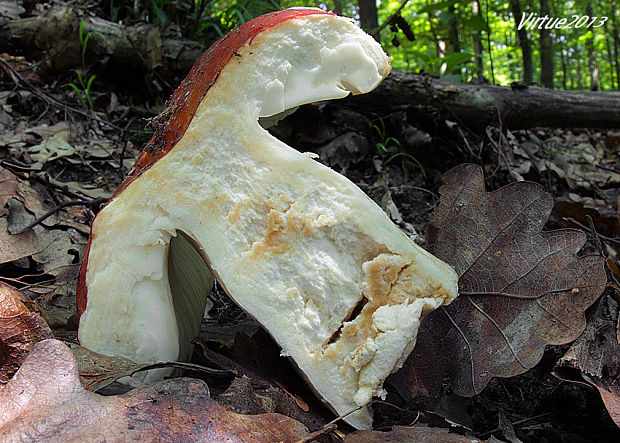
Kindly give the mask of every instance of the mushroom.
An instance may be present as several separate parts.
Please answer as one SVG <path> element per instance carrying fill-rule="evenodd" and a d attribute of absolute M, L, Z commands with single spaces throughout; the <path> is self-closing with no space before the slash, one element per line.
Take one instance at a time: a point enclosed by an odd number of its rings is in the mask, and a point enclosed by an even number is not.
<path fill-rule="evenodd" d="M 371 428 L 372 416 L 367 404 L 373 396 L 383 396 L 382 381 L 403 363 L 414 346 L 420 319 L 426 313 L 453 300 L 457 294 L 457 276 L 451 267 L 420 248 L 398 229 L 378 206 L 348 179 L 279 141 L 260 126 L 258 118 L 276 115 L 303 104 L 371 91 L 390 72 L 390 61 L 379 45 L 350 20 L 317 9 L 295 8 L 268 14 L 248 22 L 219 40 L 200 58 L 170 100 L 166 111 L 156 121 L 156 132 L 139 157 L 127 179 L 95 219 L 78 285 L 79 337 L 81 344 L 99 353 L 124 356 L 140 363 L 188 358 L 191 338 L 198 333 L 213 275 L 239 306 L 255 318 L 274 338 L 319 395 L 340 415 L 362 406 L 345 420 L 359 429 Z M 149 372 L 146 382 L 164 374 Z"/>

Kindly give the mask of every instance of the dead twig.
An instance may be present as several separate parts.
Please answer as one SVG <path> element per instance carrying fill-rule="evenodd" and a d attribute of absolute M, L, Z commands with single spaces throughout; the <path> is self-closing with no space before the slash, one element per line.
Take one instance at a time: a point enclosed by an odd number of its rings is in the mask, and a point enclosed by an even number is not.
<path fill-rule="evenodd" d="M 319 437 L 330 433 L 337 429 L 337 425 L 333 423 L 329 423 L 331 424 L 326 425 L 322 428 L 309 434 L 304 438 L 297 441 L 296 443 L 306 443 L 311 442 L 315 440 Z"/>
<path fill-rule="evenodd" d="M 502 155 L 502 151 L 503 129 L 503 120 L 502 120 L 500 111 L 498 108 L 497 112 L 499 123 L 499 133 L 498 142 L 495 144 L 498 150 L 497 161 L 497 165 L 492 174 L 491 173 L 491 177 L 495 176 L 499 169 L 501 165 Z M 508 168 L 510 168 L 508 161 L 506 161 Z M 489 139 L 491 139 L 489 134 Z"/>
<path fill-rule="evenodd" d="M 322 427 L 322 428 L 295 442 L 296 443 L 305 443 L 310 442 L 314 440 L 320 436 L 334 431 L 337 427 L 336 423 L 344 418 L 357 411 L 361 409 L 367 405 L 362 405 L 336 418 Z"/>
<path fill-rule="evenodd" d="M 603 240 L 620 246 L 620 240 L 615 238 L 608 237 L 595 231 L 593 231 L 588 227 L 571 217 L 563 217 L 562 219 L 567 221 L 590 233 Z"/>
<path fill-rule="evenodd" d="M 516 426 L 520 425 L 527 422 L 537 420 L 548 415 L 552 415 L 550 414 L 552 413 L 549 412 L 541 414 L 531 417 L 527 418 L 511 423 L 513 427 Z M 485 432 L 481 434 L 478 434 L 479 437 L 483 438 L 501 430 L 499 427 L 496 428 L 490 431 Z"/>
<path fill-rule="evenodd" d="M 73 191 L 69 189 L 68 185 L 64 184 L 64 183 L 53 178 L 47 173 L 43 173 L 39 174 L 33 174 L 28 178 L 30 178 L 49 187 L 60 191 L 66 195 L 74 199 L 79 200 L 83 200 L 88 201 L 93 199 L 87 195 L 78 193 Z"/>
<path fill-rule="evenodd" d="M 106 198 L 98 198 L 91 200 L 82 200 L 70 201 L 58 204 L 58 205 L 51 209 L 23 228 L 13 234 L 14 235 L 20 234 L 34 227 L 43 222 L 43 221 L 63 208 L 73 206 L 78 206 L 82 205 L 87 206 L 94 206 L 102 204 L 107 202 L 109 200 Z"/>

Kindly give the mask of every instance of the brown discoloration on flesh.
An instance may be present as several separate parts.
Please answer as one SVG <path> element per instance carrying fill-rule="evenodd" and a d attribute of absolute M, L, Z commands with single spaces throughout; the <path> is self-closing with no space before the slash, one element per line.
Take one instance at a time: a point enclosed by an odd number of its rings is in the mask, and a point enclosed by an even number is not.
<path fill-rule="evenodd" d="M 325 220 L 321 219 L 322 216 L 318 216 L 317 220 L 313 220 L 302 214 L 299 214 L 292 210 L 290 203 L 286 197 L 282 195 L 276 199 L 270 199 L 265 202 L 265 209 L 267 212 L 265 224 L 265 229 L 262 240 L 255 241 L 250 250 L 245 253 L 246 257 L 254 259 L 262 259 L 266 255 L 280 255 L 285 253 L 292 249 L 292 242 L 295 238 L 312 236 L 315 232 L 317 228 L 327 224 Z M 235 217 L 239 216 L 234 208 L 231 214 Z"/>
<path fill-rule="evenodd" d="M 451 298 L 450 293 L 443 284 L 431 279 L 427 279 L 424 286 L 415 288 L 417 279 L 415 266 L 409 265 L 402 269 L 397 280 L 392 286 L 390 293 L 390 299 L 398 302 L 402 302 L 408 300 L 423 298 L 434 298 L 440 300 L 441 304 L 445 304 L 445 301 Z M 422 312 L 423 315 L 435 309 L 425 305 Z"/>
<path fill-rule="evenodd" d="M 338 340 L 330 344 L 326 344 L 321 357 L 326 360 L 342 358 L 343 353 L 347 355 L 340 370 L 342 375 L 351 372 L 358 378 L 363 369 L 372 362 L 372 357 L 368 362 L 363 362 L 366 340 L 370 339 L 375 340 L 379 334 L 385 331 L 378 330 L 374 324 L 373 315 L 381 306 L 407 305 L 417 299 L 426 298 L 433 298 L 440 299 L 442 303 L 450 297 L 448 290 L 443 285 L 432 280 L 424 279 L 422 286 L 416 273 L 415 261 L 396 255 L 382 252 L 366 263 L 364 269 L 366 278 L 364 295 L 368 297 L 368 302 L 354 321 L 346 323 L 342 329 Z M 424 307 L 421 314 L 421 318 L 434 309 L 430 307 Z"/>
<path fill-rule="evenodd" d="M 265 255 L 280 255 L 289 251 L 292 247 L 288 233 L 288 226 L 286 214 L 271 208 L 266 219 L 266 227 L 263 239 L 254 243 L 246 256 L 255 259 L 261 258 Z"/>
<path fill-rule="evenodd" d="M 252 200 L 248 199 L 243 201 L 237 202 L 233 208 L 229 212 L 226 219 L 230 222 L 235 222 L 239 221 L 241 214 L 247 210 L 251 206 Z"/>
<path fill-rule="evenodd" d="M 401 271 L 404 267 L 409 265 L 399 256 L 384 254 L 380 254 L 371 261 L 365 263 L 364 271 L 366 275 L 365 285 L 366 292 L 372 304 L 383 305 L 385 300 L 390 293 L 392 287 L 399 277 Z"/>

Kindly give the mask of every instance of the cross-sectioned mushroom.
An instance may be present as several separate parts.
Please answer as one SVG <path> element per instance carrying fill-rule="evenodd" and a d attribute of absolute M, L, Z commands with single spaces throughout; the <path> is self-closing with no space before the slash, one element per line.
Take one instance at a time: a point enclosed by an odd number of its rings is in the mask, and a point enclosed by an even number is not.
<path fill-rule="evenodd" d="M 315 9 L 289 9 L 262 16 L 229 33 L 205 52 L 171 98 L 166 112 L 158 118 L 156 132 L 126 180 L 93 223 L 91 237 L 78 288 L 79 342 L 99 353 L 122 356 L 141 362 L 187 358 L 191 339 L 198 332 L 213 274 L 232 299 L 262 324 L 294 362 L 316 392 L 340 415 L 364 405 L 345 420 L 360 429 L 371 428 L 372 416 L 367 404 L 373 396 L 383 396 L 382 382 L 402 364 L 413 348 L 422 315 L 453 300 L 457 294 L 457 276 L 451 267 L 414 244 L 375 203 L 348 179 L 272 137 L 259 123 L 259 118 L 273 116 L 302 104 L 369 92 L 390 72 L 390 62 L 378 43 L 348 19 Z M 150 372 L 151 379 L 162 375 Z"/>

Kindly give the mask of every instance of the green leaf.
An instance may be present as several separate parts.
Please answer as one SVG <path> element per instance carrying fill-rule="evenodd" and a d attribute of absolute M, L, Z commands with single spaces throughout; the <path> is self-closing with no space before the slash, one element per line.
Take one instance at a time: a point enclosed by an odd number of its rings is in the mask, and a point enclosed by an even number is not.
<path fill-rule="evenodd" d="M 219 37 L 222 37 L 224 34 L 221 28 L 217 24 L 213 23 L 203 23 L 198 29 L 195 34 L 195 35 L 199 35 L 206 31 L 207 29 L 212 28 L 215 30 Z"/>
<path fill-rule="evenodd" d="M 386 165 L 394 159 L 398 157 L 403 156 L 411 160 L 417 165 L 421 172 L 425 180 L 427 177 L 424 167 L 422 165 L 415 157 L 408 153 L 402 152 L 400 152 L 393 155 L 387 160 L 383 163 Z"/>
<path fill-rule="evenodd" d="M 487 30 L 487 26 L 485 21 L 482 17 L 478 16 L 474 16 L 470 18 L 469 18 L 464 21 L 466 27 L 472 28 L 473 30 L 480 31 L 485 31 Z"/>
<path fill-rule="evenodd" d="M 435 3 L 433 3 L 429 4 L 422 8 L 418 10 L 418 13 L 429 13 L 434 11 L 443 10 L 444 10 L 453 5 L 458 1 L 456 0 L 445 0 Z"/>
<path fill-rule="evenodd" d="M 449 23 L 455 20 L 456 20 L 457 16 L 453 13 L 445 11 L 442 11 L 439 16 L 440 20 L 445 23 Z"/>
<path fill-rule="evenodd" d="M 87 107 L 82 94 L 78 87 L 78 86 L 73 83 L 68 83 L 70 84 L 65 85 L 71 87 L 76 93 L 81 104 L 84 109 L 88 108 Z"/>
<path fill-rule="evenodd" d="M 75 72 L 81 87 L 84 88 L 85 86 L 84 79 L 83 81 L 83 76 L 80 70 L 75 70 Z"/>
<path fill-rule="evenodd" d="M 86 88 L 89 92 L 91 88 L 91 86 L 96 77 L 96 75 L 91 75 L 87 83 Z"/>
<path fill-rule="evenodd" d="M 443 60 L 447 63 L 450 64 L 457 64 L 471 61 L 473 57 L 473 53 L 463 52 L 459 52 L 457 53 L 451 53 L 446 55 Z"/>
<path fill-rule="evenodd" d="M 466 64 L 472 62 L 474 56 L 472 53 L 464 52 L 460 52 L 458 53 L 454 53 L 448 54 L 444 57 L 443 61 L 447 64 L 446 68 L 446 72 L 450 72 L 457 68 Z"/>
<path fill-rule="evenodd" d="M 83 27 L 84 29 L 84 20 L 81 20 L 80 22 L 78 35 L 79 33 L 79 39 L 81 46 L 84 46 Z"/>

